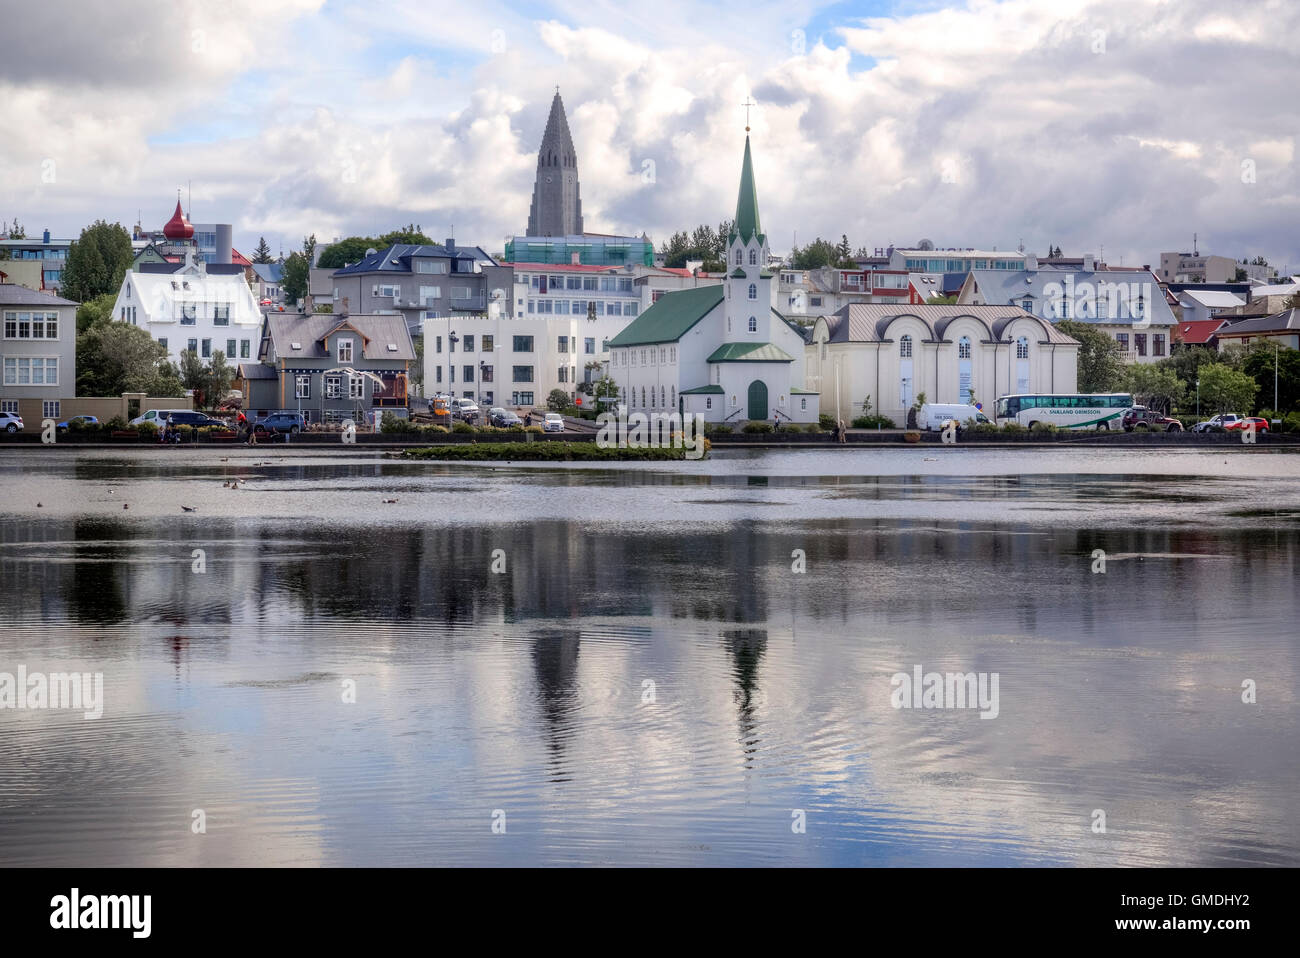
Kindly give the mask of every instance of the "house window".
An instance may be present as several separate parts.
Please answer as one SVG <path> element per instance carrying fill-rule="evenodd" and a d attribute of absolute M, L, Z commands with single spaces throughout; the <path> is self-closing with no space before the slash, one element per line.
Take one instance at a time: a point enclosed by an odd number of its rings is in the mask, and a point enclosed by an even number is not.
<path fill-rule="evenodd" d="M 595 337 L 586 337 L 584 340 L 584 353 L 590 355 L 595 355 Z"/>
<path fill-rule="evenodd" d="M 1032 300 L 1026 299 L 1021 304 L 1023 309 L 1028 312 L 1033 312 L 1032 307 L 1033 305 Z"/>
<path fill-rule="evenodd" d="M 19 412 L 19 404 L 18 400 L 0 400 L 0 412 L 13 414 L 17 415 Z"/>
<path fill-rule="evenodd" d="M 757 333 L 757 321 L 755 316 L 750 316 L 748 322 L 748 331 L 751 333 Z"/>
<path fill-rule="evenodd" d="M 971 359 L 971 342 L 968 337 L 963 336 L 959 341 L 958 346 L 958 354 L 960 359 Z"/>
<path fill-rule="evenodd" d="M 751 300 L 757 300 L 757 288 L 756 284 L 751 283 L 748 287 L 748 298 Z"/>
<path fill-rule="evenodd" d="M 912 338 L 908 335 L 903 335 L 900 340 L 899 346 L 901 358 L 908 358 L 912 357 Z"/>
<path fill-rule="evenodd" d="M 295 393 L 295 398 L 304 399 L 310 399 L 311 375 L 299 375 L 295 377 L 296 384 Z"/>
<path fill-rule="evenodd" d="M 226 347 L 225 356 L 231 358 L 235 358 L 237 347 L 237 341 L 234 339 L 228 339 L 226 342 Z"/>
<path fill-rule="evenodd" d="M 349 363 L 353 361 L 353 341 L 350 339 L 340 339 L 337 344 L 338 358 L 338 362 L 345 363 Z"/>
<path fill-rule="evenodd" d="M 240 358 L 245 359 L 250 358 L 250 340 L 246 339 L 240 340 Z"/>
<path fill-rule="evenodd" d="M 158 340 L 159 345 L 166 351 L 168 345 L 168 341 L 166 337 L 159 337 Z"/>
<path fill-rule="evenodd" d="M 204 358 L 210 358 L 211 354 L 211 339 L 204 338 L 201 342 L 201 356 Z"/>
<path fill-rule="evenodd" d="M 1136 352 L 1139 357 L 1147 356 L 1147 336 L 1143 333 L 1135 333 L 1134 337 Z"/>
<path fill-rule="evenodd" d="M 660 388 L 660 405 L 666 408 L 667 404 L 666 388 L 661 385 Z"/>
<path fill-rule="evenodd" d="M 364 378 L 358 375 L 348 376 L 349 384 L 349 399 L 360 399 L 364 398 Z"/>
<path fill-rule="evenodd" d="M 568 353 L 568 336 L 558 336 L 558 346 L 557 351 L 560 353 Z"/>
<path fill-rule="evenodd" d="M 181 325 L 196 325 L 197 312 L 195 305 L 182 305 Z"/>
<path fill-rule="evenodd" d="M 40 339 L 53 340 L 58 339 L 58 313 L 5 312 L 4 317 L 4 338 L 9 339 Z"/>
<path fill-rule="evenodd" d="M 480 372 L 480 381 L 484 383 L 493 382 L 494 378 L 494 369 L 493 365 L 487 364 L 482 364 Z"/>
<path fill-rule="evenodd" d="M 706 397 L 705 402 L 705 406 L 706 410 L 710 410 L 712 407 L 712 401 L 711 397 Z"/>
<path fill-rule="evenodd" d="M 194 353 L 197 353 L 198 347 L 198 340 L 192 338 L 187 340 L 187 351 Z"/>
<path fill-rule="evenodd" d="M 519 406 L 530 406 L 534 404 L 534 393 L 531 391 L 518 391 L 512 393 L 512 405 Z"/>
<path fill-rule="evenodd" d="M 1016 339 L 1016 359 L 1027 359 L 1029 355 L 1028 343 L 1026 337 L 1023 336 Z"/>
<path fill-rule="evenodd" d="M 513 343 L 512 348 L 514 352 L 532 352 L 534 348 L 532 336 L 521 336 L 517 335 L 513 337 Z"/>
<path fill-rule="evenodd" d="M 801 410 L 806 411 L 807 407 L 807 399 L 802 397 L 800 401 L 801 405 Z"/>
<path fill-rule="evenodd" d="M 463 336 L 463 345 L 462 347 L 464 352 L 469 353 L 474 352 L 475 336 L 471 334 Z"/>
<path fill-rule="evenodd" d="M 435 337 L 435 352 L 440 355 L 442 351 L 442 338 L 440 335 Z"/>
<path fill-rule="evenodd" d="M 1127 333 L 1117 333 L 1116 338 L 1119 348 L 1123 352 L 1128 352 L 1129 348 L 1129 337 Z"/>
<path fill-rule="evenodd" d="M 823 302 L 823 298 L 819 296 L 817 297 L 810 297 L 810 305 L 817 307 L 822 306 Z"/>
<path fill-rule="evenodd" d="M 1161 357 L 1165 355 L 1165 340 L 1166 338 L 1164 334 L 1152 334 L 1152 356 Z"/>
<path fill-rule="evenodd" d="M 229 325 L 230 317 L 230 308 L 227 304 L 226 306 L 218 306 L 214 307 L 214 326 L 225 326 Z"/>
<path fill-rule="evenodd" d="M 517 365 L 512 367 L 512 382 L 528 382 L 530 383 L 534 381 L 534 367 L 530 365 Z"/>
<path fill-rule="evenodd" d="M 487 352 L 491 352 L 494 348 L 494 339 L 493 335 L 482 335 L 482 351 Z"/>
<path fill-rule="evenodd" d="M 645 387 L 641 387 L 641 404 L 642 408 L 646 408 L 646 396 Z"/>
<path fill-rule="evenodd" d="M 565 384 L 568 380 L 568 366 L 561 366 L 558 370 L 558 381 Z"/>
<path fill-rule="evenodd" d="M 4 385 L 58 385 L 58 358 L 4 357 Z"/>
<path fill-rule="evenodd" d="M 61 418 L 61 402 L 58 400 L 47 400 L 43 402 L 43 418 Z"/>
<path fill-rule="evenodd" d="M 463 370 L 462 381 L 466 383 L 470 383 L 474 381 L 474 377 L 475 367 L 471 364 L 463 365 Z"/>
<path fill-rule="evenodd" d="M 332 375 L 324 377 L 325 399 L 339 399 L 342 395 L 342 377 L 337 375 Z"/>

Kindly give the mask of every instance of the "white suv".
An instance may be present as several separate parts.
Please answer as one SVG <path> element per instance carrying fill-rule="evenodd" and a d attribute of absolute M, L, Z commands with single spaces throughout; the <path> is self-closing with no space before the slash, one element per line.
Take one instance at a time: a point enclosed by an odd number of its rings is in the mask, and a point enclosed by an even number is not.
<path fill-rule="evenodd" d="M 1213 417 L 1210 420 L 1197 423 L 1193 428 L 1193 432 L 1203 432 L 1207 431 L 1213 427 L 1218 427 L 1227 428 L 1241 421 L 1242 417 L 1237 414 L 1221 414 Z"/>
<path fill-rule="evenodd" d="M 0 414 L 0 430 L 10 433 L 15 433 L 24 430 L 25 426 L 23 421 L 19 415 L 15 413 L 4 412 Z"/>

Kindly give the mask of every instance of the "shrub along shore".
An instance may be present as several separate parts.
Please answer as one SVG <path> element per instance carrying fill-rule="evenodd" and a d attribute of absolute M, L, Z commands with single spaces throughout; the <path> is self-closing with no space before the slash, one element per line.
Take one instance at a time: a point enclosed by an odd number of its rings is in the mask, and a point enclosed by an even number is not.
<path fill-rule="evenodd" d="M 688 459 L 685 448 L 604 448 L 591 441 L 577 443 L 567 442 L 500 442 L 476 443 L 464 442 L 452 445 L 408 448 L 400 454 L 401 458 L 431 460 L 482 461 L 659 461 Z"/>

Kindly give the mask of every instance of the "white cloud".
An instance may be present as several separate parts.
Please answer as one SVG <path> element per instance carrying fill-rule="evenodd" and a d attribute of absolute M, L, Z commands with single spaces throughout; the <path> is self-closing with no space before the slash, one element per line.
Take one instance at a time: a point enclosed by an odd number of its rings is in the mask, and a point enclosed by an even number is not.
<path fill-rule="evenodd" d="M 128 24 L 113 16 L 68 23 L 57 44 L 33 27 L 25 36 L 25 60 L 0 68 L 0 92 L 10 128 L 25 131 L 0 153 L 0 216 L 71 233 L 98 216 L 162 222 L 174 188 L 193 179 L 197 218 L 235 222 L 237 245 L 251 246 L 260 233 L 277 242 L 383 230 L 408 221 L 495 249 L 526 221 L 537 146 L 555 84 L 561 86 L 576 144 L 588 229 L 650 233 L 655 237 L 731 216 L 744 134 L 743 99 L 758 100 L 751 122 L 763 222 L 778 249 L 820 234 L 874 247 L 931 237 L 941 245 L 1099 249 L 1113 261 L 1148 262 L 1195 230 L 1214 251 L 1300 263 L 1300 244 L 1292 226 L 1300 206 L 1294 150 L 1297 109 L 1284 92 L 1300 87 L 1300 67 L 1287 46 L 1300 17 L 1293 5 L 1271 2 L 1225 17 L 1211 0 L 1171 4 L 1148 0 L 972 0 L 966 6 L 835 23 L 818 35 L 812 5 L 763 4 L 702 10 L 671 0 L 648 10 L 610 3 L 553 3 L 539 21 L 506 4 L 478 4 L 452 17 L 413 0 L 325 8 L 316 0 L 287 0 L 279 5 L 237 4 L 224 17 L 197 3 L 172 4 Z M 207 31 L 201 57 L 183 45 L 196 27 Z M 790 41 L 794 30 L 808 31 L 802 54 Z M 56 163 L 55 183 L 41 180 L 47 159 Z M 1253 163 L 1253 183 L 1240 174 L 1245 160 Z"/>

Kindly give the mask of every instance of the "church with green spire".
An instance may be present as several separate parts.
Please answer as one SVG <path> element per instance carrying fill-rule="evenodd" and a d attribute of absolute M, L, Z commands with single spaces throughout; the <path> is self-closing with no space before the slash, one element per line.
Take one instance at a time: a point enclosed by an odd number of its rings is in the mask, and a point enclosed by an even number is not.
<path fill-rule="evenodd" d="M 610 375 L 618 384 L 620 398 L 629 413 L 703 415 L 707 422 L 740 426 L 747 422 L 812 423 L 819 419 L 819 395 L 805 388 L 805 337 L 800 329 L 783 318 L 774 307 L 777 276 L 767 268 L 769 248 L 766 234 L 762 231 L 750 142 L 746 137 L 733 227 L 727 239 L 727 278 L 720 284 L 667 293 L 610 341 Z"/>

